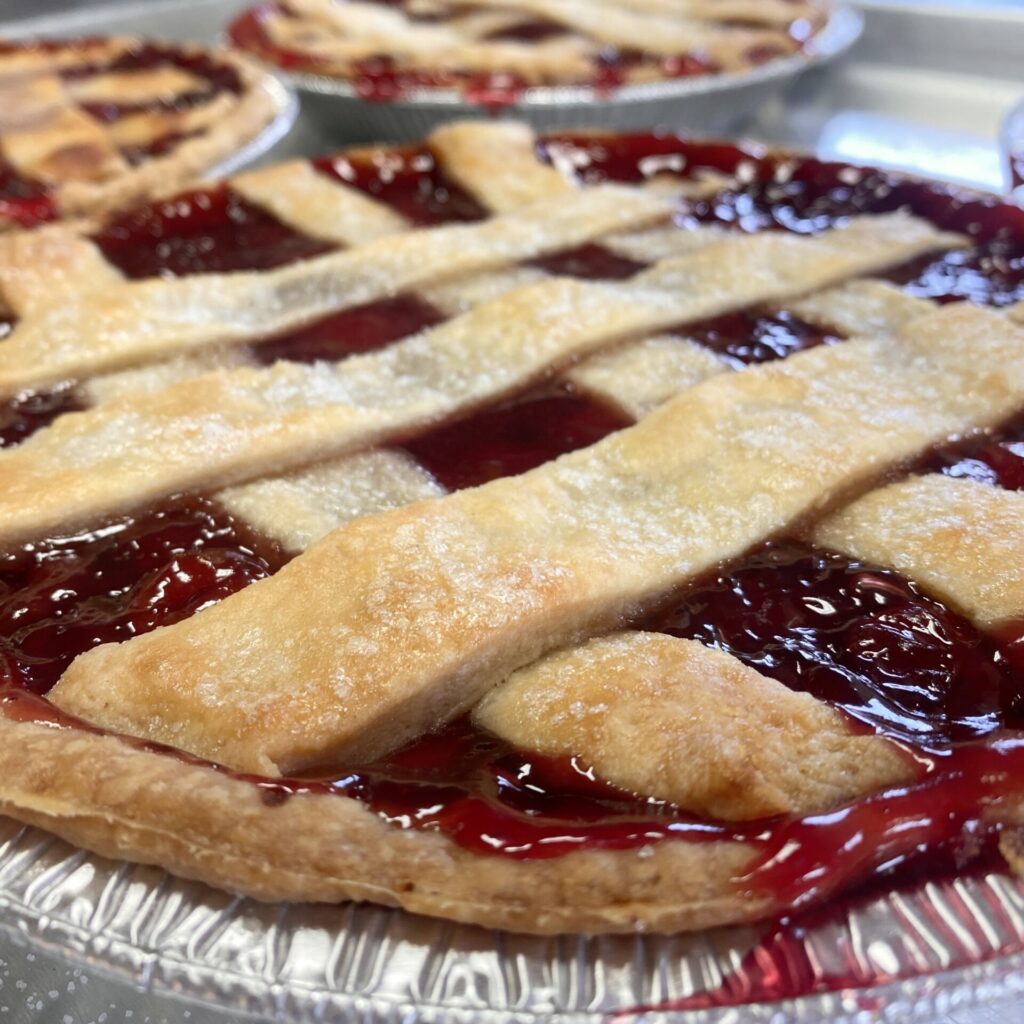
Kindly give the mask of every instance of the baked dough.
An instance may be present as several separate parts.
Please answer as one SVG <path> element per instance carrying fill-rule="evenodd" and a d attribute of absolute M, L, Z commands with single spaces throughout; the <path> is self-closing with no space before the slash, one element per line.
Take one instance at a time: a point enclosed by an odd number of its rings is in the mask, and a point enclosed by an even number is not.
<path fill-rule="evenodd" d="M 281 570 L 192 619 L 116 646 L 101 646 L 77 658 L 50 695 L 59 708 L 106 728 L 163 742 L 233 767 L 269 774 L 327 761 L 354 764 L 382 754 L 471 707 L 494 684 L 547 651 L 610 628 L 668 591 L 837 502 L 931 444 L 969 428 L 994 425 L 1024 405 L 1024 332 L 1002 316 L 963 305 L 915 321 L 895 340 L 864 340 L 806 351 L 779 363 L 712 378 L 654 412 L 638 425 L 527 474 L 349 523 Z"/>
<path fill-rule="evenodd" d="M 897 746 L 883 737 L 852 731 L 848 720 L 837 709 L 764 676 L 736 658 L 695 641 L 635 631 L 604 637 L 547 657 L 519 671 L 487 694 L 473 711 L 473 722 L 520 750 L 556 758 L 578 757 L 597 777 L 627 791 L 663 800 L 706 819 L 732 821 L 817 813 L 916 778 L 916 768 Z"/>

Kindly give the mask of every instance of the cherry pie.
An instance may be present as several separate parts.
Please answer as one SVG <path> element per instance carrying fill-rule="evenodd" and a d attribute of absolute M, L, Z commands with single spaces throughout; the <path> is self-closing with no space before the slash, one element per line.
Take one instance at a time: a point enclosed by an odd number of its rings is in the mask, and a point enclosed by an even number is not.
<path fill-rule="evenodd" d="M 651 135 L 534 137 L 522 125 L 465 123 L 444 127 L 418 148 L 360 150 L 241 175 L 92 225 L 60 224 L 0 238 L 0 279 L 10 327 L 0 346 L 0 678 L 0 807 L 87 848 L 272 900 L 370 900 L 464 921 L 534 932 L 690 929 L 772 915 L 835 895 L 877 872 L 953 870 L 998 848 L 1018 863 L 1024 789 L 1024 575 L 1020 571 L 1024 502 L 1024 210 L 945 186 L 751 147 Z"/>
<path fill-rule="evenodd" d="M 238 46 L 286 70 L 308 72 L 351 81 L 361 97 L 379 101 L 399 98 L 416 89 L 459 89 L 470 100 L 491 103 L 511 101 L 530 86 L 579 85 L 607 91 L 626 85 L 747 70 L 770 61 L 812 50 L 829 8 L 822 0 L 611 0 L 598 4 L 585 0 L 283 0 L 251 7 L 231 24 L 230 38 Z"/>
<path fill-rule="evenodd" d="M 286 98 L 277 83 L 239 54 L 182 44 L 154 44 L 130 38 L 91 38 L 71 42 L 47 40 L 0 41 L 0 230 L 39 224 L 59 217 L 89 215 L 116 205 L 125 205 L 184 185 L 192 178 L 222 162 L 255 137 L 279 113 Z"/>

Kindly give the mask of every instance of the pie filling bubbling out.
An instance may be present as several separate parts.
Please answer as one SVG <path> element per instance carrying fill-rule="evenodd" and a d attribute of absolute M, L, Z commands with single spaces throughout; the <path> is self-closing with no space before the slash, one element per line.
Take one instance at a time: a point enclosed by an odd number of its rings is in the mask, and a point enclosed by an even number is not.
<path fill-rule="evenodd" d="M 526 756 L 459 721 L 374 765 L 286 780 L 251 779 L 271 806 L 299 793 L 339 794 L 359 799 L 397 826 L 441 830 L 467 849 L 522 859 L 553 857 L 581 848 L 637 848 L 662 840 L 743 840 L 758 851 L 744 885 L 800 904 L 882 868 L 972 855 L 998 831 L 983 820 L 986 807 L 1013 790 L 1024 769 L 1021 677 L 998 643 L 897 574 L 794 544 L 774 543 L 674 598 L 640 627 L 711 642 L 792 687 L 807 691 L 846 711 L 854 729 L 875 729 L 901 743 L 918 767 L 919 782 L 818 816 L 737 825 L 696 819 L 674 808 L 614 790 L 581 764 Z M 188 496 L 80 534 L 31 544 L 0 559 L 0 659 L 6 714 L 75 727 L 42 698 L 75 654 L 179 620 L 280 568 L 285 556 L 208 499 Z M 888 211 L 905 205 L 943 227 L 970 233 L 976 244 L 963 252 L 937 255 L 888 275 L 913 294 L 1005 306 L 1024 297 L 1024 210 L 1016 224 L 983 199 L 966 201 L 944 186 L 907 183 L 887 174 L 651 135 L 597 141 L 563 136 L 543 144 L 553 161 L 569 159 L 586 180 L 639 180 L 666 168 L 751 174 L 715 198 L 683 202 L 680 223 L 715 223 L 741 230 L 822 231 L 855 213 Z M 104 228 L 95 238 L 112 261 L 132 277 L 273 266 L 318 254 L 314 244 L 222 188 L 151 206 Z M 464 421 L 406 441 L 405 448 L 441 482 L 453 489 L 516 473 L 593 442 L 628 423 L 621 413 L 551 382 Z M 428 150 L 397 150 L 390 165 L 338 159 L 317 164 L 421 224 L 478 219 L 484 212 L 440 173 Z M 254 349 L 258 360 L 334 358 L 378 347 L 436 323 L 441 315 L 417 297 L 401 297 L 347 312 Z M 754 309 L 679 329 L 738 364 L 759 362 L 840 338 L 783 310 Z M 1024 439 L 1013 424 L 1007 432 L 937 456 L 948 472 L 1016 488 L 1024 481 Z M 79 401 L 72 385 L 17 398 L 0 421 L 4 443 L 14 444 Z M 601 278 L 626 277 L 636 269 L 598 244 L 541 261 L 551 271 Z"/>

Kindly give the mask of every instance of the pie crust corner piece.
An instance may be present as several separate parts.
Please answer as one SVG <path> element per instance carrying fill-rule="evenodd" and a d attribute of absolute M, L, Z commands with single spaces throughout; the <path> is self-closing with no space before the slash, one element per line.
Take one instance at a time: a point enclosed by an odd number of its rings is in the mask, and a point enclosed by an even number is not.
<path fill-rule="evenodd" d="M 1024 329 L 1012 313 L 1024 290 L 1009 272 L 1024 236 L 1010 208 L 889 175 L 665 137 L 533 139 L 522 126 L 463 124 L 410 149 L 352 153 L 234 178 L 240 222 L 270 225 L 259 237 L 208 228 L 209 208 L 166 227 L 193 247 L 114 247 L 104 227 L 66 224 L 0 239 L 0 293 L 10 316 L 0 366 L 18 384 L 0 406 L 0 803 L 6 813 L 109 857 L 136 860 L 265 900 L 368 900 L 454 920 L 537 933 L 675 931 L 757 919 L 836 897 L 878 868 L 957 843 L 951 822 L 1003 841 L 1012 865 L 1024 756 L 1017 718 L 1021 633 L 1019 416 L 1024 407 Z M 61 306 L 88 318 L 63 317 L 18 253 L 61 265 Z M 523 173 L 493 174 L 495 146 Z M 691 184 L 716 174 L 714 202 Z M 855 191 L 854 214 L 827 175 Z"/>
<path fill-rule="evenodd" d="M 55 42 L 34 40 L 0 41 L 0 163 L 4 176 L 0 231 L 26 228 L 61 218 L 89 218 L 179 190 L 237 154 L 283 113 L 289 100 L 281 84 L 249 58 L 235 50 L 182 43 L 156 43 L 132 37 L 113 36 Z"/>

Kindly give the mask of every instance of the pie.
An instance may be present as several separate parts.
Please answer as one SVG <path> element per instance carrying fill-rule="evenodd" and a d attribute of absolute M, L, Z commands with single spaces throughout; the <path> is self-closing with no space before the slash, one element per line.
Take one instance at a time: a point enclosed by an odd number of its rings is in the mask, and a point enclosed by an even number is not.
<path fill-rule="evenodd" d="M 527 87 L 569 85 L 596 88 L 604 95 L 623 86 L 745 71 L 777 59 L 813 52 L 830 6 L 822 0 L 611 0 L 596 5 L 588 0 L 283 0 L 250 7 L 233 21 L 228 32 L 234 44 L 283 69 L 334 77 L 350 82 L 362 98 L 380 101 L 399 99 L 418 89 L 457 89 L 470 101 L 491 105 L 515 102 Z"/>
<path fill-rule="evenodd" d="M 159 44 L 128 37 L 94 37 L 72 41 L 36 40 L 0 42 L 0 230 L 33 226 L 61 217 L 87 216 L 178 188 L 229 158 L 258 135 L 284 108 L 288 98 L 278 83 L 243 55 L 186 44 Z"/>
<path fill-rule="evenodd" d="M 417 147 L 365 149 L 253 171 L 85 225 L 64 222 L 0 238 L 0 278 L 9 331 L 0 345 L 0 674 L 0 809 L 79 845 L 268 900 L 368 900 L 461 921 L 537 933 L 694 929 L 773 915 L 838 896 L 877 872 L 955 870 L 1000 846 L 1018 864 L 1024 813 L 1024 573 L 1024 210 L 956 188 L 750 146 L 651 135 L 535 137 L 521 124 L 449 124 Z"/>

